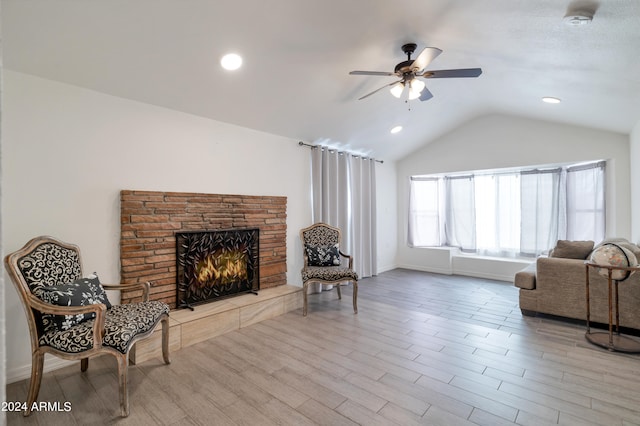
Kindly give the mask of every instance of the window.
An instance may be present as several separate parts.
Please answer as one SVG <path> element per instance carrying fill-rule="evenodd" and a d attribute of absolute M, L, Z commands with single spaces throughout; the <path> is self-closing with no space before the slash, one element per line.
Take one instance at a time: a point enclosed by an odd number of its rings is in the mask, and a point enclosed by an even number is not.
<path fill-rule="evenodd" d="M 534 169 L 504 170 L 457 175 L 415 176 L 411 178 L 408 236 L 409 245 L 415 247 L 441 246 L 458 247 L 463 251 L 495 256 L 535 256 L 553 247 L 558 239 L 585 240 L 601 241 L 604 237 L 605 225 L 604 181 L 605 161 L 575 165 L 565 165 L 561 167 L 539 167 Z"/>
<path fill-rule="evenodd" d="M 413 246 L 437 246 L 441 245 L 442 239 L 441 212 L 438 210 L 441 203 L 439 199 L 440 189 L 440 182 L 438 178 L 412 179 L 412 187 L 410 204 L 409 225 L 409 243 Z"/>

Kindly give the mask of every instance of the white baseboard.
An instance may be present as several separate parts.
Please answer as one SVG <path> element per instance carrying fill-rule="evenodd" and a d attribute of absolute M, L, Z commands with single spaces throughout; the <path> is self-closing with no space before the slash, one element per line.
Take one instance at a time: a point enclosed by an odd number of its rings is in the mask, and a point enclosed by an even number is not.
<path fill-rule="evenodd" d="M 400 268 L 428 272 L 446 275 L 452 275 L 453 271 L 449 269 L 442 268 L 426 267 L 422 265 L 401 264 L 396 267 Z"/>
<path fill-rule="evenodd" d="M 8 371 L 6 373 L 6 380 L 7 384 L 13 383 L 30 378 L 31 374 L 31 363 Z M 70 361 L 45 355 L 45 359 L 43 372 L 46 373 L 66 367 L 75 363 L 78 364 L 78 371 L 80 371 L 80 365 L 79 361 Z"/>
<path fill-rule="evenodd" d="M 394 269 L 398 269 L 396 268 L 400 267 L 394 264 L 392 265 L 387 265 L 379 267 L 378 266 L 377 274 L 378 274 L 393 270 Z"/>
<path fill-rule="evenodd" d="M 421 265 L 402 264 L 397 267 L 400 268 L 447 275 L 458 275 L 502 281 L 513 282 L 514 278 L 512 274 L 499 274 L 489 273 L 471 270 L 454 269 L 452 270 L 441 268 L 426 267 Z"/>
<path fill-rule="evenodd" d="M 457 275 L 467 276 L 471 277 L 488 279 L 492 280 L 509 282 L 513 282 L 514 278 L 514 275 L 506 275 L 498 274 L 486 273 L 475 271 L 456 270 L 453 272 Z"/>

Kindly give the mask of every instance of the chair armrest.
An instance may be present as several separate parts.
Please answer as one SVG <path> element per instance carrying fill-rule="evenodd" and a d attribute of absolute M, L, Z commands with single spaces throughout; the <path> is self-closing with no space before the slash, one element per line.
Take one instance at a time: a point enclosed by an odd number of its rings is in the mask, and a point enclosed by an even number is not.
<path fill-rule="evenodd" d="M 93 347 L 94 349 L 102 347 L 102 339 L 105 333 L 105 323 L 106 305 L 101 303 L 82 306 L 60 306 L 44 302 L 33 295 L 29 295 L 28 303 L 31 308 L 43 313 L 59 315 L 73 315 L 95 313 L 95 318 L 92 330 L 93 340 Z"/>
<path fill-rule="evenodd" d="M 140 288 L 143 292 L 143 301 L 149 301 L 150 283 L 148 282 L 139 282 L 141 283 L 119 284 L 101 284 L 105 290 L 134 290 Z"/>
<path fill-rule="evenodd" d="M 350 255 L 346 254 L 341 251 L 339 251 L 339 254 L 344 257 L 348 258 L 349 262 L 348 267 L 350 268 L 354 267 L 352 265 L 353 261 L 353 257 Z"/>

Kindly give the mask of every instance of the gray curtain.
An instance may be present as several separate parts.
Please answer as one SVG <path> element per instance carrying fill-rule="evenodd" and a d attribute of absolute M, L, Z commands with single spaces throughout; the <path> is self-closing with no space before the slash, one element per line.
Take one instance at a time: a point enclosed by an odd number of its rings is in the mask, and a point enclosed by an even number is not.
<path fill-rule="evenodd" d="M 351 252 L 354 257 L 354 268 L 360 277 L 369 277 L 377 274 L 377 243 L 376 220 L 376 195 L 375 160 L 349 155 L 351 175 L 351 211 L 352 233 Z"/>
<path fill-rule="evenodd" d="M 354 268 L 361 278 L 377 274 L 376 206 L 375 161 L 345 153 L 333 151 L 325 148 L 316 147 L 311 149 L 312 199 L 312 223 L 323 222 L 341 229 L 342 235 L 341 251 L 354 256 Z M 320 291 L 319 285 L 311 291 Z"/>

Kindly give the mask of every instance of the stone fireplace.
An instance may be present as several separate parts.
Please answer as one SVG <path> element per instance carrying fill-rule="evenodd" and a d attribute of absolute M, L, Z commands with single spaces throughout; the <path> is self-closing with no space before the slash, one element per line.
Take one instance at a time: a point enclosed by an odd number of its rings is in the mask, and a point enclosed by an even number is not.
<path fill-rule="evenodd" d="M 198 253 L 203 262 L 189 273 L 202 272 L 202 278 L 208 289 L 199 291 L 199 297 L 205 293 L 220 294 L 222 298 L 232 295 L 225 289 L 235 287 L 242 292 L 286 285 L 286 197 L 143 191 L 123 190 L 120 194 L 121 222 L 120 252 L 121 266 L 121 283 L 151 282 L 150 299 L 164 301 L 174 308 L 180 305 L 178 299 L 179 275 L 177 244 L 202 231 L 216 231 L 226 239 L 231 238 L 228 230 L 254 230 L 260 243 L 251 249 L 245 248 L 243 256 L 226 247 L 216 249 L 208 256 Z M 220 271 L 216 264 L 232 262 L 234 255 L 241 267 L 244 260 L 257 260 L 258 265 L 246 270 L 247 276 L 234 284 L 213 279 Z M 138 300 L 142 292 L 130 291 L 121 293 L 122 304 Z M 244 236 L 234 242 L 236 246 L 244 245 Z M 189 304 L 198 304 L 205 300 L 196 299 Z M 216 250 L 221 257 L 216 260 Z"/>

